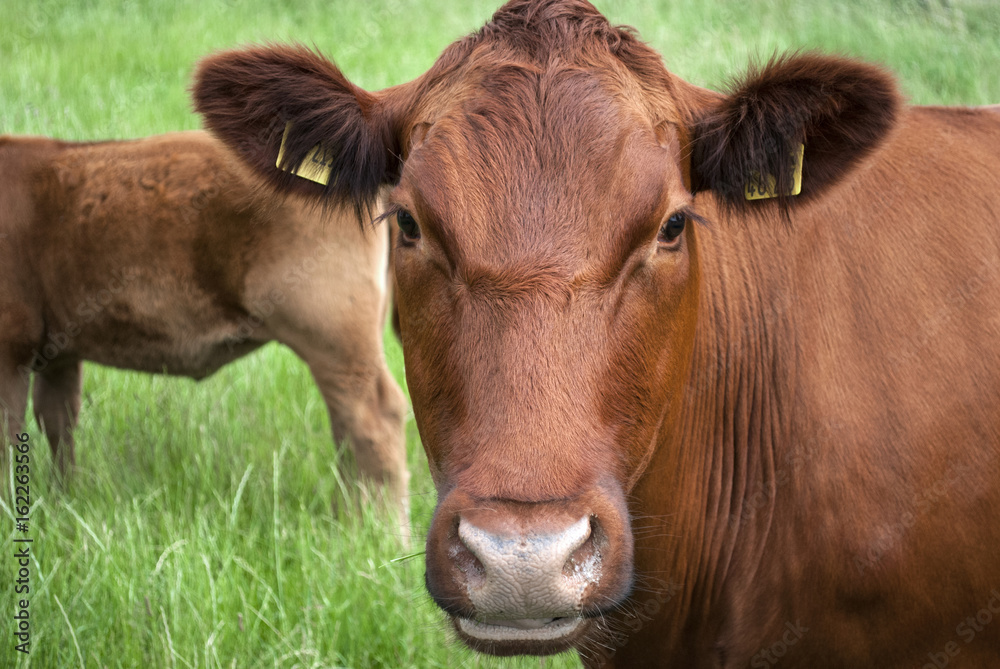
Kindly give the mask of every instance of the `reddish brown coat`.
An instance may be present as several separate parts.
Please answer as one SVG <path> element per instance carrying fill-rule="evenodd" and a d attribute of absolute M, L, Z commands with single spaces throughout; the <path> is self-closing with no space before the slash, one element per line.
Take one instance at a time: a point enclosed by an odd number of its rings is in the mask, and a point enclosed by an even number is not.
<path fill-rule="evenodd" d="M 374 93 L 360 91 L 320 55 L 288 46 L 218 54 L 201 63 L 193 93 L 208 126 L 279 187 L 364 205 L 392 183 L 389 214 L 403 230 L 394 261 L 408 384 L 439 497 L 427 547 L 427 586 L 470 646 L 496 654 L 546 653 L 576 646 L 588 666 L 835 668 L 857 666 L 899 669 L 944 662 L 985 669 L 1000 659 L 1000 359 L 1000 116 L 988 110 L 904 107 L 887 72 L 847 59 L 806 54 L 777 59 L 751 71 L 726 95 L 696 88 L 668 72 L 656 53 L 580 0 L 514 0 L 479 32 L 449 47 L 427 74 L 410 83 Z M 336 184 L 325 190 L 272 169 L 279 135 L 263 132 L 277 120 L 295 124 L 288 165 L 296 165 L 317 142 L 338 153 Z M 802 195 L 748 203 L 742 193 L 753 174 L 774 176 L 780 191 L 793 181 L 789 156 L 805 142 Z"/>
<path fill-rule="evenodd" d="M 66 470 L 74 461 L 72 433 L 79 409 L 82 359 L 122 368 L 202 378 L 273 339 L 288 345 L 308 364 L 327 404 L 336 440 L 352 443 L 362 475 L 386 484 L 394 501 L 403 506 L 407 480 L 402 422 L 406 402 L 387 368 L 381 345 L 387 298 L 387 235 L 340 222 L 354 214 L 335 212 L 326 215 L 297 198 L 280 199 L 206 132 L 185 132 L 132 141 L 80 144 L 41 138 L 0 136 L 0 265 L 8 269 L 0 280 L 0 403 L 12 434 L 22 431 L 30 375 L 34 374 L 34 409 L 47 434 L 60 470 Z"/>

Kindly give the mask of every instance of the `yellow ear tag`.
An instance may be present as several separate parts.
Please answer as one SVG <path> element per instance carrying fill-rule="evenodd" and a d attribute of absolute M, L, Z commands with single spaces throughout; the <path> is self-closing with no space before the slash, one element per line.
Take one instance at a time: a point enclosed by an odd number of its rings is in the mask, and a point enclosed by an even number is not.
<path fill-rule="evenodd" d="M 745 200 L 756 200 L 774 198 L 778 196 L 776 192 L 776 179 L 771 175 L 767 175 L 765 180 L 758 172 L 752 172 L 749 180 L 745 186 Z M 785 195 L 792 196 L 800 194 L 801 188 L 804 147 L 801 143 L 789 158 L 793 161 L 793 184 L 791 190 Z"/>
<path fill-rule="evenodd" d="M 297 168 L 290 170 L 292 174 L 326 186 L 331 178 L 333 154 L 329 152 L 320 144 L 312 148 L 304 160 Z M 281 169 L 281 164 L 284 156 L 286 140 L 292 127 L 292 122 L 287 122 L 275 166 Z"/>

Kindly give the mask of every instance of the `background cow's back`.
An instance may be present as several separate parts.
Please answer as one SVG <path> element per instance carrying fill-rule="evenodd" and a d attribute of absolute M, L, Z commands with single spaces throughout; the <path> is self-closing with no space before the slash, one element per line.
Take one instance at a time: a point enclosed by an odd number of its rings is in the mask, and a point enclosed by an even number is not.
<path fill-rule="evenodd" d="M 128 369 L 204 378 L 227 363 L 274 339 L 288 345 L 308 364 L 327 404 L 335 439 L 352 444 L 361 476 L 385 485 L 396 504 L 404 505 L 407 483 L 402 425 L 405 401 L 383 360 L 382 337 L 387 307 L 387 237 L 384 230 L 364 230 L 354 222 L 354 212 L 326 212 L 263 188 L 221 145 L 202 132 L 185 132 L 132 141 L 78 144 L 40 138 L 0 137 L 0 233 L 5 236 L 0 265 L 9 269 L 0 280 L 0 402 L 11 434 L 21 431 L 31 374 L 34 378 L 34 410 L 49 439 L 58 468 L 64 472 L 74 461 L 72 430 L 79 412 L 82 359 Z"/>

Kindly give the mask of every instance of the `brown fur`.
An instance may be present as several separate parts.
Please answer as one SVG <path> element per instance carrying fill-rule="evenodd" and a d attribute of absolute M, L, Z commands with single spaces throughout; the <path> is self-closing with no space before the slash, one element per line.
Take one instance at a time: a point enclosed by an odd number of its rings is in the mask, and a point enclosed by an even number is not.
<path fill-rule="evenodd" d="M 428 588 L 452 615 L 476 617 L 463 580 L 478 567 L 455 530 L 470 519 L 494 534 L 549 532 L 565 518 L 590 517 L 603 574 L 578 604 L 589 625 L 557 641 L 487 643 L 459 634 L 480 651 L 545 654 L 575 645 L 587 666 L 768 667 L 921 667 L 958 642 L 962 667 L 994 667 L 1000 655 L 1000 624 L 980 627 L 969 641 L 961 624 L 985 608 L 1000 580 L 1000 318 L 1000 235 L 996 177 L 1000 164 L 1000 117 L 992 111 L 903 107 L 890 77 L 877 67 L 814 54 L 779 57 L 749 73 L 728 96 L 693 87 L 668 72 L 653 51 L 580 0 L 520 0 L 506 4 L 483 30 L 450 46 L 427 74 L 408 84 L 367 95 L 378 127 L 394 133 L 383 145 L 404 149 L 376 182 L 392 184 L 391 211 L 408 211 L 419 225 L 421 239 L 395 243 L 394 268 L 408 385 L 440 501 L 428 537 Z M 799 140 L 806 143 L 803 197 L 743 204 L 742 186 L 755 170 L 789 183 L 782 156 Z M 262 51 L 220 53 L 199 70 L 201 81 L 243 72 L 278 101 L 312 80 L 289 70 L 266 82 L 246 69 Z M 238 145 L 247 104 L 196 82 L 194 94 L 207 126 Z M 290 118 L 310 142 L 325 141 L 319 129 L 358 123 L 355 111 L 315 119 L 340 92 Z M 691 220 L 675 244 L 657 236 L 662 225 L 680 211 Z M 285 110 L 278 104 L 252 109 L 257 126 Z M 311 67 L 343 77 L 317 56 Z M 275 172 L 263 159 L 249 164 L 266 175 Z"/>
<path fill-rule="evenodd" d="M 386 235 L 342 225 L 347 213 L 319 216 L 315 205 L 292 198 L 279 199 L 206 132 L 188 132 L 122 142 L 75 144 L 40 138 L 0 137 L 0 232 L 0 259 L 6 268 L 0 298 L 0 405 L 13 433 L 21 431 L 30 375 L 34 374 L 34 409 L 48 436 L 59 470 L 65 473 L 74 461 L 72 432 L 80 406 L 81 363 L 84 359 L 123 368 L 204 378 L 223 365 L 274 339 L 289 346 L 308 364 L 328 406 L 335 439 L 352 444 L 361 474 L 386 486 L 396 505 L 405 506 L 406 480 L 403 426 L 404 398 L 385 364 L 381 340 L 386 308 Z"/>

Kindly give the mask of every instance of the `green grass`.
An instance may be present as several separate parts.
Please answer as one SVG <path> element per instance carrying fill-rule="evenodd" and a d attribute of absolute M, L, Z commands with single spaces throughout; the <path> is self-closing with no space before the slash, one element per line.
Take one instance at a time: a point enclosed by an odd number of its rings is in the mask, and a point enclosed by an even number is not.
<path fill-rule="evenodd" d="M 538 666 L 538 661 L 477 658 L 453 642 L 443 618 L 424 593 L 422 557 L 392 561 L 405 555 L 384 519 L 365 508 L 361 518 L 330 502 L 350 495 L 339 473 L 324 406 L 303 365 L 288 350 L 272 345 L 199 384 L 88 366 L 78 444 L 79 476 L 64 494 L 51 486 L 47 447 L 33 422 L 29 429 L 35 449 L 33 477 L 32 654 L 14 653 L 9 614 L 13 614 L 13 560 L 0 574 L 0 667 L 375 667 Z M 249 42 L 298 40 L 331 55 L 356 82 L 371 89 L 402 82 L 423 72 L 447 43 L 482 24 L 496 7 L 492 2 L 358 1 L 63 0 L 51 2 L 0 1 L 0 133 L 39 134 L 78 139 L 133 137 L 198 126 L 185 93 L 194 62 L 206 52 Z M 905 94 L 916 103 L 977 104 L 1000 101 L 1000 5 L 990 0 L 894 0 L 872 8 L 867 0 L 836 3 L 783 0 L 637 0 L 597 3 L 616 22 L 632 24 L 663 53 L 670 69 L 695 83 L 718 87 L 741 69 L 748 57 L 801 48 L 841 52 L 884 63 L 899 74 Z M 428 525 L 435 497 L 412 419 L 409 427 L 413 517 L 418 533 Z M 12 524 L 3 513 L 2 555 L 14 553 Z M 401 352 L 390 339 L 390 363 L 402 382 Z M 547 661 L 548 668 L 578 665 L 570 656 Z"/>

